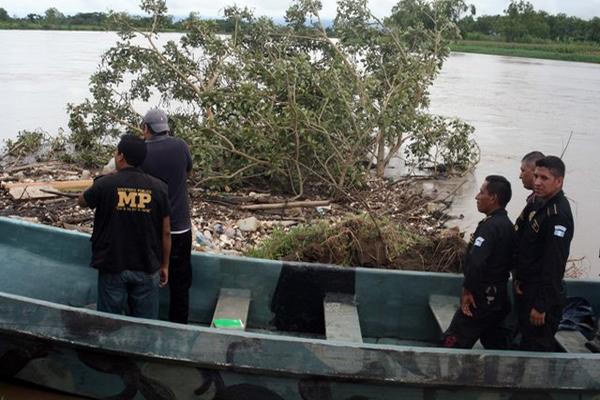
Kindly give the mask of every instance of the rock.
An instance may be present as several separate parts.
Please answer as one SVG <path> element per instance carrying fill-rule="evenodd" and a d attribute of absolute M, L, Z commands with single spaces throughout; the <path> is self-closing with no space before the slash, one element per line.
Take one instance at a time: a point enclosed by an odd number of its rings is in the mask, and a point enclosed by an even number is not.
<path fill-rule="evenodd" d="M 234 228 L 228 227 L 224 230 L 225 237 L 226 236 L 231 239 L 234 239 L 236 236 L 236 231 Z"/>
<path fill-rule="evenodd" d="M 14 177 L 20 180 L 24 178 L 25 176 L 24 172 L 22 171 L 20 171 L 16 173 L 15 172 Z"/>
<path fill-rule="evenodd" d="M 81 178 L 82 180 L 87 179 L 89 179 L 91 176 L 91 174 L 89 170 L 83 170 L 81 173 Z"/>
<path fill-rule="evenodd" d="M 214 234 L 219 235 L 223 234 L 224 232 L 224 227 L 221 223 L 217 223 L 213 226 L 213 230 Z"/>
<path fill-rule="evenodd" d="M 204 229 L 203 234 L 208 240 L 212 240 L 212 234 L 209 230 L 205 230 Z"/>
<path fill-rule="evenodd" d="M 280 222 L 280 225 L 284 227 L 289 227 L 293 226 L 298 225 L 299 222 L 298 221 L 290 220 L 285 220 Z"/>
<path fill-rule="evenodd" d="M 250 217 L 238 221 L 237 224 L 240 231 L 245 232 L 254 232 L 258 229 L 259 225 L 259 221 L 254 217 Z"/>

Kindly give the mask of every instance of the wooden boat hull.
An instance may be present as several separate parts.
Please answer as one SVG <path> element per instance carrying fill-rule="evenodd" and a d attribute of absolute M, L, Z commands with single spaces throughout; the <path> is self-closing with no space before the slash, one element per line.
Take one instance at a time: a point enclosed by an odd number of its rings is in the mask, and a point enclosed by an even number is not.
<path fill-rule="evenodd" d="M 449 350 L 426 346 L 428 340 L 434 342 L 438 334 L 433 317 L 426 306 L 429 294 L 457 294 L 461 277 L 439 274 L 339 268 L 194 254 L 193 319 L 208 326 L 219 287 L 240 287 L 252 290 L 249 325 L 256 329 L 249 332 L 217 329 L 206 326 L 191 326 L 105 314 L 81 307 L 95 298 L 95 272 L 87 266 L 87 236 L 48 227 L 0 219 L 0 365 L 0 376 L 17 378 L 67 392 L 97 398 L 183 399 L 188 398 L 223 399 L 525 399 L 597 399 L 600 394 L 600 354 L 537 353 L 475 350 Z M 365 344 L 325 340 L 317 331 L 323 320 L 311 303 L 310 297 L 335 290 L 352 292 L 357 298 Z M 572 281 L 569 289 L 597 301 L 598 281 Z M 19 279 L 18 270 L 28 270 L 34 264 L 38 279 L 33 272 L 27 278 Z M 9 251 L 15 241 L 22 243 L 16 253 Z M 53 278 L 45 268 L 49 266 L 60 278 Z"/>

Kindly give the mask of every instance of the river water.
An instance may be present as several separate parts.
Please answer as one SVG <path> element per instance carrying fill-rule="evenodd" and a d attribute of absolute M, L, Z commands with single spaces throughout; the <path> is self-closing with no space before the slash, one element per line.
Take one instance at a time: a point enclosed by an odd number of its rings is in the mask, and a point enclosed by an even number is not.
<path fill-rule="evenodd" d="M 475 137 L 481 149 L 481 162 L 459 191 L 450 213 L 456 215 L 464 214 L 464 219 L 454 222 L 468 231 L 473 231 L 482 215 L 477 213 L 474 197 L 488 174 L 502 174 L 512 182 L 514 198 L 508 206 L 510 218 L 514 220 L 524 205 L 527 193 L 518 179 L 521 158 L 529 151 L 539 150 L 549 155 L 561 155 L 572 133 L 572 137 L 563 157 L 567 168 L 564 190 L 571 203 L 575 220 L 575 235 L 571 250 L 571 259 L 585 258 L 577 264 L 588 278 L 600 275 L 600 211 L 597 207 L 600 199 L 600 177 L 596 165 L 600 148 L 600 65 L 458 53 L 450 57 L 431 91 L 431 111 L 440 115 L 460 117 L 476 127 Z"/>
<path fill-rule="evenodd" d="M 600 212 L 595 208 L 600 199 L 600 174 L 595 172 L 597 153 L 600 149 L 600 65 L 454 53 L 448 60 L 431 90 L 431 111 L 438 114 L 460 117 L 476 127 L 476 139 L 481 149 L 481 162 L 458 192 L 451 213 L 465 218 L 452 222 L 471 232 L 481 217 L 476 210 L 474 197 L 485 176 L 493 173 L 504 175 L 513 183 L 513 199 L 508 207 L 511 218 L 516 218 L 527 196 L 518 179 L 521 156 L 532 150 L 540 150 L 548 154 L 561 155 L 571 132 L 573 136 L 564 156 L 567 167 L 565 190 L 571 201 L 576 221 L 576 230 L 572 250 L 572 258 L 585 258 L 581 263 L 588 277 L 597 277 L 600 273 Z M 0 139 L 13 138 L 19 130 L 40 128 L 51 133 L 67 126 L 66 104 L 81 102 L 88 94 L 88 78 L 95 70 L 101 56 L 117 39 L 114 33 L 96 32 L 0 31 L 0 48 L 3 54 L 0 64 Z M 178 34 L 167 34 L 162 38 L 176 38 Z"/>

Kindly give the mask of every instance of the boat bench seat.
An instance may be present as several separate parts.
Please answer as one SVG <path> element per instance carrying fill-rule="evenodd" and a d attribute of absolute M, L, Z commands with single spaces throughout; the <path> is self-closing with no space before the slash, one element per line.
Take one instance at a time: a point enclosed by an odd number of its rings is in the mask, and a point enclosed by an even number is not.
<path fill-rule="evenodd" d="M 563 330 L 559 330 L 555 335 L 555 339 L 559 345 L 565 352 L 570 353 L 591 353 L 586 344 L 588 340 L 581 332 L 577 331 Z"/>
<path fill-rule="evenodd" d="M 459 307 L 460 299 L 454 296 L 434 295 L 429 296 L 429 307 L 433 314 L 440 330 L 443 333 L 448 329 L 455 313 Z"/>
<path fill-rule="evenodd" d="M 248 314 L 251 298 L 251 294 L 250 290 L 244 289 L 221 288 L 211 324 L 212 327 L 227 329 L 245 330 L 246 328 Z"/>
<path fill-rule="evenodd" d="M 334 293 L 328 293 L 324 299 L 324 312 L 326 336 L 328 340 L 345 341 L 359 343 L 363 343 L 358 312 L 353 295 Z"/>
<path fill-rule="evenodd" d="M 455 296 L 437 295 L 431 295 L 429 298 L 429 307 L 434 316 L 441 333 L 444 333 L 449 327 L 455 313 L 459 308 L 460 298 Z M 484 348 L 479 340 L 474 344 L 473 349 L 482 349 Z"/>

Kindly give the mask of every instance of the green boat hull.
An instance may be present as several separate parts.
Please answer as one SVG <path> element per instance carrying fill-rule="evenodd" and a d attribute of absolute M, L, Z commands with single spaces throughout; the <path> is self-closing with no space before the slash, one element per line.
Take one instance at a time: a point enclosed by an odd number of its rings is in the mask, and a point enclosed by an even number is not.
<path fill-rule="evenodd" d="M 0 217 L 0 376 L 20 379 L 75 394 L 98 398 L 171 399 L 502 399 L 600 399 L 600 354 L 539 353 L 475 350 L 451 350 L 434 347 L 441 333 L 428 306 L 429 295 L 458 295 L 462 277 L 455 275 L 336 267 L 194 253 L 190 316 L 193 326 L 104 314 L 84 307 L 95 302 L 97 272 L 89 267 L 89 235 Z M 355 296 L 364 344 L 325 339 L 323 299 L 327 293 L 343 293 Z M 250 289 L 251 300 L 246 332 L 209 328 L 220 288 Z M 600 281 L 568 281 L 568 293 L 587 298 L 600 310 Z M 160 305 L 166 311 L 167 298 L 165 291 Z"/>

